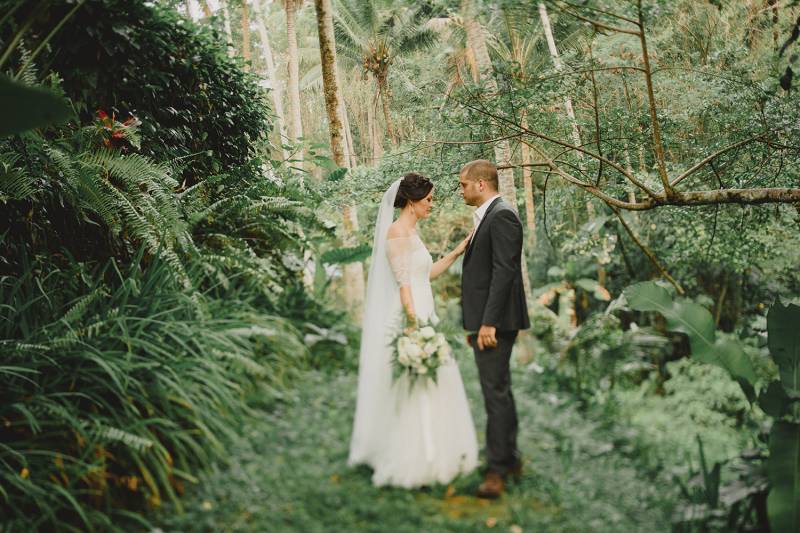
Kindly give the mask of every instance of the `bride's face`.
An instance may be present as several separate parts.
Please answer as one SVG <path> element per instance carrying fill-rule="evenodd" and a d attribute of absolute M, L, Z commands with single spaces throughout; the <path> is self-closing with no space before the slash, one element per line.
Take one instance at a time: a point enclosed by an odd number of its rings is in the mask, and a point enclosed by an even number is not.
<path fill-rule="evenodd" d="M 420 200 L 413 202 L 412 207 L 418 219 L 424 219 L 429 217 L 433 206 L 433 190 L 430 191 L 426 197 Z"/>

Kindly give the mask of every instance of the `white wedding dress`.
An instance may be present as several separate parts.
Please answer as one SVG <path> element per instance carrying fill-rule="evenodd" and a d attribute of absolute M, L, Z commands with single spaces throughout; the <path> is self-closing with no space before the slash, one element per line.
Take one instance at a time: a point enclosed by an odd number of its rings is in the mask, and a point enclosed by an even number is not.
<path fill-rule="evenodd" d="M 418 380 L 411 388 L 405 375 L 393 380 L 390 342 L 402 325 L 402 308 L 399 297 L 399 285 L 409 285 L 415 310 L 420 321 L 437 322 L 430 282 L 431 256 L 418 236 L 396 239 L 386 239 L 386 231 L 391 220 L 391 207 L 398 182 L 384 196 L 383 216 L 379 213 L 363 323 L 357 404 L 348 465 L 366 464 L 373 468 L 372 482 L 378 486 L 388 485 L 409 488 L 438 483 L 447 483 L 460 474 L 470 472 L 477 467 L 478 449 L 475 429 L 459 370 L 455 362 L 438 368 L 436 383 L 429 379 Z"/>

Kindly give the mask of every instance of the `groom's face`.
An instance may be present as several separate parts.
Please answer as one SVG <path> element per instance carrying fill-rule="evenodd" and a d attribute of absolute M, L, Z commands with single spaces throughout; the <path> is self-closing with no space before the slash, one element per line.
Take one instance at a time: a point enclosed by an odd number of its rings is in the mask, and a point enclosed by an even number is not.
<path fill-rule="evenodd" d="M 461 175 L 460 178 L 460 187 L 462 196 L 466 205 L 477 206 L 480 204 L 479 200 L 483 194 L 483 189 L 484 185 L 482 180 L 470 180 Z"/>

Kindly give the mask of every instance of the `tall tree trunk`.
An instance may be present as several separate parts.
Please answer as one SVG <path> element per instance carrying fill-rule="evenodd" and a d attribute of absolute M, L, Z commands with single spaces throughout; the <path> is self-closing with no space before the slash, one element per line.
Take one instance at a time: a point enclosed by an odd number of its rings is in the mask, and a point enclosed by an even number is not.
<path fill-rule="evenodd" d="M 370 149 L 371 155 L 370 166 L 376 166 L 383 154 L 382 132 L 376 116 L 377 98 L 372 102 L 367 102 L 367 118 Z"/>
<path fill-rule="evenodd" d="M 776 50 L 779 46 L 779 25 L 778 0 L 767 0 L 767 6 L 772 12 L 772 27 L 773 45 Z"/>
<path fill-rule="evenodd" d="M 558 72 L 563 72 L 563 65 L 560 59 L 553 35 L 546 7 L 544 3 L 540 2 L 538 6 L 540 17 L 548 46 L 549 51 L 555 67 Z M 565 94 L 564 103 L 567 115 L 571 123 L 573 142 L 576 146 L 580 146 L 581 142 L 580 138 L 580 134 L 573 107 L 571 97 Z M 580 152 L 578 155 L 581 156 Z"/>
<path fill-rule="evenodd" d="M 479 23 L 471 0 L 462 0 L 462 7 L 463 22 L 466 32 L 469 47 L 473 50 L 481 79 L 491 93 L 498 93 L 498 86 L 493 74 L 493 69 L 482 29 Z M 506 201 L 516 210 L 517 206 L 516 190 L 512 168 L 506 168 L 499 171 L 499 191 Z M 510 149 L 508 140 L 504 140 L 495 143 L 495 158 L 498 166 L 510 167 Z"/>
<path fill-rule="evenodd" d="M 279 137 L 279 143 L 284 160 L 288 159 L 288 153 L 283 147 L 287 135 L 284 108 L 283 107 L 283 92 L 280 80 L 276 74 L 274 59 L 268 34 L 265 21 L 266 5 L 263 0 L 260 0 L 256 5 L 256 21 L 264 57 L 264 62 L 266 66 L 266 73 L 271 85 L 271 94 L 277 122 L 277 130 Z"/>
<path fill-rule="evenodd" d="M 226 36 L 227 50 L 229 57 L 234 57 L 236 53 L 233 41 L 231 25 L 230 14 L 228 6 L 227 0 L 221 0 L 221 4 L 223 13 L 223 18 L 224 28 Z"/>
<path fill-rule="evenodd" d="M 477 83 L 480 78 L 480 74 L 474 51 L 470 46 L 466 46 L 465 57 L 468 64 L 473 81 Z"/>
<path fill-rule="evenodd" d="M 555 67 L 558 72 L 563 71 L 563 67 L 553 35 L 546 7 L 544 3 L 540 2 L 538 6 L 539 13 L 551 57 Z M 572 127 L 573 144 L 576 146 L 581 146 L 581 141 L 580 132 L 572 104 L 571 96 L 565 95 L 564 100 L 565 110 Z M 601 286 L 605 286 L 606 276 L 606 272 L 604 267 L 598 261 L 597 270 L 598 282 Z M 595 210 L 591 200 L 587 200 L 586 204 L 586 210 L 588 219 L 593 222 L 595 219 Z M 600 244 L 599 232 L 593 232 L 592 237 Z M 578 157 L 583 160 L 583 154 L 578 151 Z"/>
<path fill-rule="evenodd" d="M 250 17 L 248 0 L 242 0 L 241 22 L 242 40 L 242 52 L 245 63 L 244 67 L 247 72 L 250 68 L 251 52 L 250 29 Z"/>
<path fill-rule="evenodd" d="M 385 124 L 387 133 L 393 146 L 397 146 L 397 140 L 395 137 L 395 130 L 390 116 L 388 80 L 385 79 L 378 82 L 378 87 L 381 99 Z"/>
<path fill-rule="evenodd" d="M 528 145 L 524 143 L 520 143 L 521 156 L 522 162 L 522 175 L 526 212 L 526 218 L 528 233 L 528 241 L 532 250 L 536 244 L 536 231 L 535 208 L 534 196 L 535 190 L 532 171 L 530 166 L 531 162 L 530 149 Z M 521 124 L 523 128 L 527 129 L 528 125 L 527 118 L 527 111 L 523 108 L 521 119 Z"/>
<path fill-rule="evenodd" d="M 357 166 L 357 162 L 351 128 L 345 100 L 341 91 L 339 91 L 339 107 L 343 130 L 344 138 L 345 158 L 351 168 Z"/>
<path fill-rule="evenodd" d="M 344 156 L 341 119 L 338 110 L 341 99 L 337 80 L 336 57 L 331 0 L 315 0 L 318 32 L 326 112 L 328 119 L 331 148 L 334 162 L 340 167 L 348 167 L 348 162 Z M 348 308 L 359 319 L 363 308 L 364 286 L 363 266 L 361 262 L 346 264 L 344 271 L 345 285 L 345 296 Z M 354 206 L 345 205 L 343 211 L 343 225 L 345 246 L 355 245 L 355 233 L 358 228 L 357 212 Z"/>
<path fill-rule="evenodd" d="M 299 82 L 299 56 L 296 31 L 295 19 L 296 11 L 298 4 L 295 0 L 284 0 L 284 5 L 286 13 L 288 69 L 287 83 L 289 116 L 288 132 L 291 141 L 296 142 L 303 134 L 302 124 L 301 120 Z"/>
<path fill-rule="evenodd" d="M 469 0 L 462 0 L 461 8 L 464 28 L 467 35 L 468 46 L 473 50 L 480 75 L 480 79 L 492 94 L 498 93 L 498 86 L 494 76 L 494 72 L 482 29 L 478 21 L 473 2 Z M 513 169 L 511 165 L 511 152 L 508 139 L 496 142 L 494 150 L 496 165 L 508 167 L 498 171 L 499 185 L 499 192 L 515 211 L 517 211 L 517 197 Z M 533 302 L 525 254 L 521 256 L 523 284 L 528 302 Z"/>
<path fill-rule="evenodd" d="M 200 5 L 203 11 L 206 18 L 210 18 L 211 17 L 213 13 L 208 4 L 207 0 L 200 0 Z"/>

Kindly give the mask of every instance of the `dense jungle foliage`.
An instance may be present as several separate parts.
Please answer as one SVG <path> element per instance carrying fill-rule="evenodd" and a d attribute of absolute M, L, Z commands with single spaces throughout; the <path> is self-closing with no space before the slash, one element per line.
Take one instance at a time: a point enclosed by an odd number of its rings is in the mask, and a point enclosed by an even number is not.
<path fill-rule="evenodd" d="M 0 0 L 0 531 L 484 531 L 798 531 L 800 522 L 800 108 L 795 75 L 800 55 L 800 4 L 793 0 L 597 0 L 585 1 L 191 0 Z M 498 162 L 503 197 L 517 207 L 525 232 L 524 261 L 531 329 L 518 339 L 512 364 L 526 474 L 496 503 L 473 498 L 480 474 L 416 491 L 374 488 L 368 470 L 346 468 L 347 449 L 355 401 L 362 299 L 377 206 L 388 185 L 410 170 L 432 178 L 436 208 L 419 230 L 434 258 L 452 249 L 471 229 L 472 219 L 458 192 L 458 169 L 477 157 Z M 452 331 L 460 328 L 460 263 L 433 284 L 439 315 Z M 460 335 L 451 338 L 479 430 L 486 421 L 471 354 Z M 333 13 L 338 89 L 326 78 L 317 25 L 326 6 Z"/>

